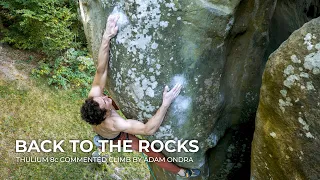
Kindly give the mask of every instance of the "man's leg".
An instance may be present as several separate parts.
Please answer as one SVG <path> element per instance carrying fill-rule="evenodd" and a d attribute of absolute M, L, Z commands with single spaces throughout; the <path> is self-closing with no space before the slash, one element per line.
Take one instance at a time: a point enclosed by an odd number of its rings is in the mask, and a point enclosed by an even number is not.
<path fill-rule="evenodd" d="M 156 164 L 160 167 L 175 174 L 178 174 L 179 171 L 182 170 L 182 169 L 173 163 L 169 163 L 165 157 L 162 153 L 154 152 L 152 151 L 150 147 L 148 148 L 149 152 L 145 152 L 143 149 L 143 152 L 149 157 L 153 157 L 159 159 L 165 159 L 165 161 L 163 162 L 153 162 Z M 129 134 L 128 135 L 128 139 L 131 140 L 132 140 L 132 148 L 133 150 L 138 151 L 139 149 L 138 144 L 139 146 L 139 140 L 136 136 Z"/>
<path fill-rule="evenodd" d="M 150 157 L 155 157 L 159 158 L 164 159 L 166 160 L 166 162 L 155 162 L 158 166 L 175 174 L 177 174 L 181 176 L 182 177 L 195 177 L 199 175 L 200 173 L 200 171 L 196 169 L 185 169 L 181 168 L 176 165 L 172 163 L 167 162 L 166 157 L 161 153 L 157 153 L 152 151 L 150 147 L 148 148 L 149 152 L 145 152 L 144 150 L 144 153 Z M 118 142 L 117 140 L 120 140 L 120 142 L 124 140 L 128 139 L 132 140 L 132 149 L 136 151 L 140 150 L 139 149 L 139 140 L 136 136 L 122 132 L 119 136 L 116 141 L 115 143 L 117 144 Z M 101 143 L 100 143 L 97 141 L 101 139 L 101 136 L 97 135 L 94 138 L 94 143 L 99 149 L 99 156 L 100 154 Z"/>

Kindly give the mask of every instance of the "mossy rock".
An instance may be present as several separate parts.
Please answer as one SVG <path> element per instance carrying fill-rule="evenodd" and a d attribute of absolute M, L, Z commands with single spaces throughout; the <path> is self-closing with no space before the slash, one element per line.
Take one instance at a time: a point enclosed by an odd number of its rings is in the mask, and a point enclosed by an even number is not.
<path fill-rule="evenodd" d="M 259 107 L 257 112 L 255 133 L 253 142 L 251 170 L 251 179 L 320 179 L 320 154 L 318 150 L 320 143 L 319 139 L 320 135 L 320 122 L 319 124 L 320 113 L 320 17 L 307 23 L 302 27 L 291 35 L 269 58 L 264 72 L 261 90 Z"/>

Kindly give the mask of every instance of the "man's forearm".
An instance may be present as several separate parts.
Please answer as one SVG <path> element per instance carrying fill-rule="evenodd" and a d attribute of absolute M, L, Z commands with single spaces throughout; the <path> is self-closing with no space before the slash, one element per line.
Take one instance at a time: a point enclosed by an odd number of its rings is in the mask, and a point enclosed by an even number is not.
<path fill-rule="evenodd" d="M 157 111 L 155 115 L 151 118 L 149 120 L 146 124 L 146 131 L 150 134 L 152 134 L 156 132 L 162 123 L 165 116 L 167 112 L 169 106 L 167 106 L 161 105 L 161 106 Z"/>
<path fill-rule="evenodd" d="M 99 85 L 100 87 L 101 92 L 103 92 L 103 87 L 104 89 L 106 79 L 107 69 L 109 58 L 110 43 L 110 39 L 107 39 L 103 38 L 102 41 L 99 51 L 98 58 L 98 63 L 96 73 L 93 82 L 92 86 L 94 86 Z"/>
<path fill-rule="evenodd" d="M 101 45 L 99 50 L 98 59 L 98 63 L 97 72 L 102 74 L 106 71 L 108 63 L 109 58 L 110 42 L 110 38 L 103 37 Z"/>
<path fill-rule="evenodd" d="M 103 35 L 101 44 L 99 49 L 98 56 L 98 63 L 97 68 L 92 85 L 92 87 L 90 91 L 88 96 L 90 97 L 94 97 L 103 95 L 103 92 L 105 87 L 107 76 L 108 64 L 109 58 L 110 42 L 111 38 L 112 38 L 117 34 L 118 28 L 116 25 L 116 23 L 119 18 L 120 17 L 116 16 L 110 15 L 108 18 L 105 31 Z"/>

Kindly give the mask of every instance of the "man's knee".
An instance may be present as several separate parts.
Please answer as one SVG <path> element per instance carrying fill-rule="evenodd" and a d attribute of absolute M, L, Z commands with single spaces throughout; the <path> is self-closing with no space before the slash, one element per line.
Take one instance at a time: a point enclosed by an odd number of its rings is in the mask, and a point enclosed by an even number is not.
<path fill-rule="evenodd" d="M 101 149 L 102 145 L 102 143 L 97 141 L 102 140 L 103 140 L 101 136 L 97 135 L 95 135 L 93 139 L 93 141 L 95 145 L 97 148 Z"/>

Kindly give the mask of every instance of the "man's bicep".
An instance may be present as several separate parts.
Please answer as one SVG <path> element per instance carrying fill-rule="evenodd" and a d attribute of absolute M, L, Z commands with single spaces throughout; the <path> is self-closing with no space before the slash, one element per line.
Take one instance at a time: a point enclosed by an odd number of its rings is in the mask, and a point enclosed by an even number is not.
<path fill-rule="evenodd" d="M 118 130 L 119 131 L 125 132 L 130 134 L 139 135 L 148 135 L 148 133 L 146 131 L 146 125 L 143 123 L 137 120 L 133 120 L 131 119 L 125 120 L 123 119 L 122 121 L 118 121 L 114 124 L 114 128 Z"/>
<path fill-rule="evenodd" d="M 103 92 L 105 84 L 106 78 L 106 71 L 104 70 L 100 70 L 102 69 L 98 67 L 93 80 L 92 87 L 89 93 L 88 97 L 92 97 L 101 96 L 103 95 Z"/>
<path fill-rule="evenodd" d="M 102 96 L 102 91 L 100 87 L 101 86 L 97 86 L 93 85 L 89 93 L 88 97 L 95 97 Z"/>

